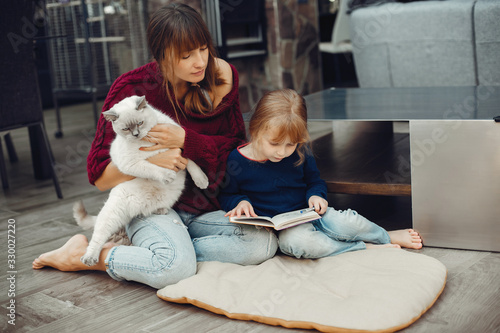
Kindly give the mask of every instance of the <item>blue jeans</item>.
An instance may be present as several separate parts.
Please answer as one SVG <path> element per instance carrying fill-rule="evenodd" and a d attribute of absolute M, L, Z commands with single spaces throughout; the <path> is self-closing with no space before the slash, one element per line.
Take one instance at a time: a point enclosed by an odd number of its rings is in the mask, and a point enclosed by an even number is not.
<path fill-rule="evenodd" d="M 366 249 L 365 243 L 382 244 L 386 244 L 390 243 L 390 238 L 387 232 L 381 227 L 363 217 L 353 210 L 338 211 L 330 207 L 321 219 L 280 231 L 278 235 L 279 239 L 279 246 L 281 251 L 286 254 L 298 258 L 306 258 L 315 259 L 329 256 L 333 256 L 345 252 Z"/>
<path fill-rule="evenodd" d="M 190 214 L 185 212 L 170 210 L 168 214 L 134 218 L 127 227 L 127 233 L 133 246 L 116 246 L 110 250 L 105 261 L 108 274 L 115 280 L 137 281 L 159 289 L 179 281 L 195 274 L 197 268 L 196 261 L 217 261 L 234 263 L 243 265 L 258 264 L 274 256 L 278 247 L 276 235 L 265 228 L 258 229 L 253 226 L 233 224 L 224 216 L 225 212 L 218 211 L 197 215 Z"/>

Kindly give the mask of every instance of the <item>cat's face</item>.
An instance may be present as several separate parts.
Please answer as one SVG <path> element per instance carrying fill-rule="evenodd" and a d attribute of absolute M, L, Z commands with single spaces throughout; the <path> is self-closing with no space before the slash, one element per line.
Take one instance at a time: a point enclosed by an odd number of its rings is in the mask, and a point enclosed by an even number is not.
<path fill-rule="evenodd" d="M 102 112 L 107 121 L 111 121 L 114 130 L 116 134 L 124 137 L 128 140 L 140 140 L 145 136 L 146 136 L 150 129 L 158 123 L 152 109 L 148 106 L 144 96 L 132 96 L 126 98 L 115 105 L 108 111 Z"/>

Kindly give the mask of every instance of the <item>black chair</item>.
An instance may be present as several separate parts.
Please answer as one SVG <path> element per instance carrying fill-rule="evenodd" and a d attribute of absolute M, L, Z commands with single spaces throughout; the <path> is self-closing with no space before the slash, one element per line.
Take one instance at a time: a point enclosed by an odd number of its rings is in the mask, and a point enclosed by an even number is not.
<path fill-rule="evenodd" d="M 52 152 L 44 124 L 41 102 L 33 53 L 33 37 L 35 36 L 37 27 L 33 22 L 33 17 L 37 1 L 31 0 L 10 1 L 9 8 L 0 12 L 0 50 L 0 62 L 1 66 L 0 85 L 1 96 L 0 105 L 0 132 L 6 131 L 23 127 L 28 127 L 35 179 L 43 179 L 52 177 L 58 198 L 62 198 L 62 193 L 59 184 Z M 4 158 L 0 141 L 0 174 L 4 190 L 9 187 Z M 8 148 L 12 146 L 8 135 L 6 141 Z M 13 148 L 8 151 L 12 161 Z"/>

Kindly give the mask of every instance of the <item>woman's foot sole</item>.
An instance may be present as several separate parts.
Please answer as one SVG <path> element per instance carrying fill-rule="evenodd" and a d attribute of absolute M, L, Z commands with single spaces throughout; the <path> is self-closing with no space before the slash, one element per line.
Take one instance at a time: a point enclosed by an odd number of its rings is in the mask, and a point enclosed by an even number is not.
<path fill-rule="evenodd" d="M 32 265 L 33 269 L 41 269 L 45 267 L 51 267 L 63 271 L 97 270 L 105 270 L 105 266 L 103 260 L 100 260 L 99 263 L 94 266 L 89 267 L 82 263 L 80 259 L 86 251 L 88 244 L 88 238 L 84 235 L 79 234 L 72 237 L 61 247 L 55 250 L 41 254 L 40 256 L 33 261 Z M 107 243 L 105 248 L 109 249 L 112 245 Z M 101 257 L 103 257 L 103 252 L 101 252 Z"/>

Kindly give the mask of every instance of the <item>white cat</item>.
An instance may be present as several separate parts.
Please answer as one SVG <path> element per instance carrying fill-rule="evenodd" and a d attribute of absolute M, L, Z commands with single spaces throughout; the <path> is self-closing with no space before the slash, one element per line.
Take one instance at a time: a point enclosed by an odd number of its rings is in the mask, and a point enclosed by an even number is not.
<path fill-rule="evenodd" d="M 138 148 L 155 145 L 141 139 L 145 137 L 153 126 L 159 123 L 174 124 L 178 126 L 171 118 L 149 105 L 144 97 L 132 96 L 124 99 L 103 114 L 106 119 L 112 122 L 113 129 L 117 135 L 111 145 L 110 152 L 111 159 L 121 172 L 138 178 L 119 184 L 111 190 L 108 199 L 97 216 L 88 215 L 81 201 L 74 204 L 74 217 L 79 225 L 86 229 L 94 228 L 93 234 L 86 252 L 81 259 L 83 263 L 89 266 L 95 265 L 99 260 L 99 255 L 102 247 L 108 239 L 125 227 L 133 218 L 139 215 L 148 216 L 154 213 L 165 214 L 176 202 L 184 190 L 186 174 L 185 170 L 177 172 L 150 163 L 146 159 L 168 149 L 157 150 L 149 152 L 140 150 Z M 207 188 L 209 182 L 207 177 L 197 164 L 188 159 L 187 169 L 196 185 L 202 189 Z"/>

